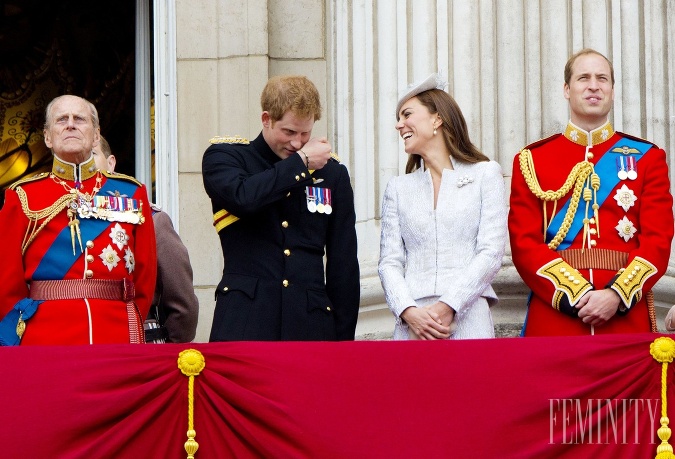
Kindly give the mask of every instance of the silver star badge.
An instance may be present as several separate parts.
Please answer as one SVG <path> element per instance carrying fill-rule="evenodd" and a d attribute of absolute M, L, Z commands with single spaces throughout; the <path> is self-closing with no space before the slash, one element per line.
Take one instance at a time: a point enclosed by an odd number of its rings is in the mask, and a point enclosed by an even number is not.
<path fill-rule="evenodd" d="M 634 206 L 635 202 L 638 199 L 635 195 L 633 191 L 624 184 L 621 188 L 616 191 L 614 198 L 619 206 L 626 212 L 628 211 L 630 207 Z"/>

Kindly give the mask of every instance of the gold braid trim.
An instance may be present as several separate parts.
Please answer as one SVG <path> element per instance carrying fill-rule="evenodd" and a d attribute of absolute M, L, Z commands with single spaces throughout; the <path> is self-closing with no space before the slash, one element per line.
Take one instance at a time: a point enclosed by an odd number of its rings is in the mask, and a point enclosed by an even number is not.
<path fill-rule="evenodd" d="M 655 275 L 658 271 L 656 267 L 646 259 L 639 257 L 635 257 L 625 269 L 620 270 L 619 275 L 610 287 L 619 295 L 626 309 L 630 308 L 635 298 L 635 302 L 642 300 L 642 289 L 645 283 L 651 276 Z"/>
<path fill-rule="evenodd" d="M 533 194 L 542 201 L 553 201 L 557 206 L 557 201 L 562 198 L 574 187 L 573 193 L 570 199 L 570 204 L 561 225 L 554 238 L 548 243 L 548 247 L 552 249 L 556 249 L 566 236 L 570 228 L 580 200 L 585 183 L 594 171 L 593 165 L 587 161 L 583 161 L 575 165 L 561 188 L 556 191 L 549 190 L 543 191 L 537 179 L 530 149 L 523 149 L 520 153 L 519 159 L 521 171 L 528 187 Z M 544 203 L 544 234 L 545 236 L 549 223 L 546 208 Z"/>
<path fill-rule="evenodd" d="M 21 187 L 17 187 L 16 192 L 21 203 L 22 209 L 29 222 L 22 246 L 22 254 L 24 254 L 28 247 L 43 228 L 57 215 L 62 211 L 70 206 L 78 197 L 74 194 L 69 193 L 64 195 L 57 200 L 50 206 L 44 209 L 38 211 L 34 211 L 29 208 L 27 193 Z M 38 220 L 45 219 L 38 228 Z"/>
<path fill-rule="evenodd" d="M 555 310 L 559 310 L 563 295 L 567 296 L 570 305 L 574 306 L 584 294 L 594 287 L 581 275 L 579 271 L 570 265 L 561 258 L 558 258 L 541 267 L 536 274 L 551 281 L 555 289 L 552 304 Z"/>

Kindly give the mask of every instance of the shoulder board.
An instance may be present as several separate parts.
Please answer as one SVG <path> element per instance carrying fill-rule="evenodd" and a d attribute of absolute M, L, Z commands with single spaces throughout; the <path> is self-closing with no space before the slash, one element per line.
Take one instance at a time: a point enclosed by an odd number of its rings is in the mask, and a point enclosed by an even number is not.
<path fill-rule="evenodd" d="M 340 160 L 339 156 L 335 153 L 331 152 L 330 154 L 331 158 L 338 162 L 339 164 Z"/>
<path fill-rule="evenodd" d="M 615 131 L 620 135 L 629 139 L 645 143 L 652 145 L 654 147 L 659 148 L 657 145 L 650 141 L 636 136 L 630 135 L 619 131 Z"/>
<path fill-rule="evenodd" d="M 562 133 L 557 133 L 545 138 L 541 139 L 526 146 L 524 149 L 532 149 L 540 146 L 544 144 L 561 136 L 562 136 Z"/>
<path fill-rule="evenodd" d="M 101 170 L 100 172 L 105 176 L 108 178 L 124 180 L 129 181 L 135 184 L 140 187 L 143 184 L 140 182 L 135 178 L 131 176 L 119 173 Z"/>
<path fill-rule="evenodd" d="M 217 136 L 213 137 L 208 141 L 212 144 L 220 144 L 224 143 L 233 144 L 243 144 L 247 145 L 250 143 L 248 139 L 236 135 L 234 136 L 223 136 L 225 137 Z"/>
<path fill-rule="evenodd" d="M 18 186 L 22 185 L 22 184 L 39 180 L 46 178 L 49 174 L 48 172 L 45 172 L 27 177 L 25 177 L 13 183 L 8 188 L 13 190 Z"/>

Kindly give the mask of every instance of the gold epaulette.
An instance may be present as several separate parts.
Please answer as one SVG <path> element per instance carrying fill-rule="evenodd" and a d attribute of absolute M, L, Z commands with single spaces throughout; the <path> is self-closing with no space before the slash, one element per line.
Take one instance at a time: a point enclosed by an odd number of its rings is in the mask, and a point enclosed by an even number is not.
<path fill-rule="evenodd" d="M 224 143 L 233 144 L 242 144 L 247 145 L 250 143 L 248 139 L 236 135 L 234 136 L 215 136 L 208 141 L 212 144 L 220 144 Z"/>
<path fill-rule="evenodd" d="M 331 158 L 338 162 L 341 162 L 339 157 L 336 153 L 332 152 L 330 154 Z"/>
<path fill-rule="evenodd" d="M 14 190 L 16 187 L 25 183 L 31 182 L 43 179 L 47 177 L 48 177 L 49 173 L 47 172 L 41 172 L 43 173 L 36 174 L 31 176 L 25 177 L 11 184 L 8 188 Z"/>
<path fill-rule="evenodd" d="M 105 176 L 108 178 L 125 180 L 133 183 L 140 187 L 142 183 L 138 181 L 135 177 L 115 172 L 111 172 L 103 170 L 99 171 Z"/>

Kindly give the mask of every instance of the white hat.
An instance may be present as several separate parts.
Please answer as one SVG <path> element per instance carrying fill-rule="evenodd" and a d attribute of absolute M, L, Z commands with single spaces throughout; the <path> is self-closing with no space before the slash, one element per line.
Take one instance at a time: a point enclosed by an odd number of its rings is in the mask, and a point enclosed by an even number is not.
<path fill-rule="evenodd" d="M 396 114 L 397 118 L 402 105 L 408 100 L 427 90 L 436 89 L 444 90 L 447 83 L 439 73 L 433 73 L 422 81 L 410 85 L 401 91 L 400 94 L 396 109 Z"/>

